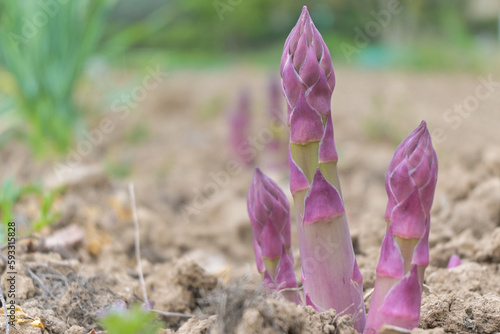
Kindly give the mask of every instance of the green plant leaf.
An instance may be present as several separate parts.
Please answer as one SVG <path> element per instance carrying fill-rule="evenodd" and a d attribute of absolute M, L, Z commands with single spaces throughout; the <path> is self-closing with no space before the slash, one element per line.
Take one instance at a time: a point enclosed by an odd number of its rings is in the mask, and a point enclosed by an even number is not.
<path fill-rule="evenodd" d="M 163 324 L 157 320 L 155 314 L 147 311 L 138 305 L 129 310 L 117 311 L 112 311 L 100 321 L 101 324 L 108 334 L 156 334 L 159 329 L 163 327 Z"/>

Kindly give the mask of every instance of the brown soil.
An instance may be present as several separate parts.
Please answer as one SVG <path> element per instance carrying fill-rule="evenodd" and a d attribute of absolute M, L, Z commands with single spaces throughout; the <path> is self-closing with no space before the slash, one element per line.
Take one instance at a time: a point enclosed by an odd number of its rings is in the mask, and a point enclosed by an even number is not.
<path fill-rule="evenodd" d="M 263 291 L 254 265 L 251 230 L 246 211 L 246 195 L 253 168 L 244 168 L 230 176 L 227 183 L 199 198 L 199 192 L 214 182 L 212 174 L 228 170 L 227 162 L 233 158 L 227 143 L 227 110 L 235 101 L 239 88 L 245 86 L 251 90 L 255 115 L 254 134 L 267 125 L 266 73 L 256 68 L 238 68 L 224 70 L 170 71 L 169 76 L 124 120 L 111 116 L 116 127 L 73 171 L 70 177 L 62 181 L 55 178 L 53 163 L 64 158 L 43 162 L 35 161 L 21 144 L 10 144 L 1 150 L 0 178 L 13 174 L 20 183 L 41 179 L 47 188 L 62 183 L 67 187 L 55 204 L 62 217 L 32 238 L 18 241 L 16 301 L 27 316 L 40 318 L 49 333 L 88 333 L 93 329 L 99 330 L 98 315 L 117 303 L 134 304 L 143 300 L 134 250 L 134 232 L 127 183 L 134 182 L 139 217 L 142 263 L 148 296 L 156 310 L 196 315 L 190 319 L 164 315 L 165 333 L 354 333 L 348 318 L 335 315 L 334 311 L 319 314 L 310 308 L 298 307 Z M 426 283 L 430 290 L 424 294 L 419 333 L 425 329 L 434 333 L 500 333 L 500 140 L 498 107 L 500 96 L 496 91 L 454 129 L 442 119 L 444 112 L 474 93 L 480 83 L 475 75 L 401 73 L 390 71 L 366 71 L 338 68 L 333 107 L 336 140 L 340 156 L 340 173 L 351 230 L 366 291 L 373 287 L 377 261 L 385 224 L 383 218 L 386 202 L 384 183 L 386 169 L 398 142 L 425 118 L 431 130 L 442 128 L 447 138 L 434 143 L 440 162 L 439 179 L 432 213 L 431 262 L 426 275 Z M 287 190 L 287 169 L 268 167 L 286 159 L 286 152 L 266 153 L 260 150 L 258 164 Z M 16 222 L 21 233 L 26 233 L 40 203 L 28 197 L 16 206 Z M 451 254 L 459 254 L 464 264 L 451 270 L 445 269 Z M 24 323 L 10 333 L 40 333 L 40 329 Z M 109 174 L 117 165 L 131 172 L 123 179 Z M 146 130 L 143 140 L 131 139 L 138 129 Z M 300 268 L 297 247 L 294 243 L 298 279 Z M 186 215 L 186 209 L 198 204 L 195 214 Z M 0 332 L 5 332 L 5 319 L 0 316 Z M 6 291 L 5 272 L 1 287 Z"/>

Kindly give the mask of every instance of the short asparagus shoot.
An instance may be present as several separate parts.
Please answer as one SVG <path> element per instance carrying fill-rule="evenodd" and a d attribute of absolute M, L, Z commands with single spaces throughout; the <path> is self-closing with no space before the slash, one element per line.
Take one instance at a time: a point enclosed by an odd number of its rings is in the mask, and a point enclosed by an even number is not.
<path fill-rule="evenodd" d="M 398 146 L 389 167 L 386 178 L 386 189 L 388 196 L 388 202 L 385 217 L 387 224 L 387 231 L 383 240 L 379 263 L 376 272 L 376 282 L 364 333 L 379 333 L 380 328 L 384 325 L 396 326 L 410 330 L 418 326 L 420 317 L 421 296 L 425 270 L 429 262 L 429 246 L 428 242 L 430 227 L 430 212 L 433 200 L 437 178 L 438 162 L 425 121 Z"/>
<path fill-rule="evenodd" d="M 297 283 L 293 267 L 294 260 L 291 249 L 291 234 L 289 202 L 283 192 L 276 183 L 264 174 L 260 169 L 256 168 L 247 197 L 247 206 L 253 232 L 253 241 L 257 267 L 258 271 L 263 275 L 265 286 L 270 290 L 278 290 L 287 299 L 298 304 L 302 304 L 300 294 L 296 289 Z"/>

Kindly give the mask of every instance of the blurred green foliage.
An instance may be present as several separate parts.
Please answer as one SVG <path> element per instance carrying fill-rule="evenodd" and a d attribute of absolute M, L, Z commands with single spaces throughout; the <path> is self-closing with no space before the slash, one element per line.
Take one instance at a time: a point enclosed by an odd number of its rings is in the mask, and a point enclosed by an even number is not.
<path fill-rule="evenodd" d="M 127 132 L 126 136 L 127 142 L 133 145 L 141 144 L 142 143 L 146 141 L 150 134 L 147 125 L 142 123 L 138 123 L 140 124 L 135 125 L 131 130 Z"/>
<path fill-rule="evenodd" d="M 36 184 L 29 184 L 22 186 L 17 185 L 12 177 L 6 177 L 0 185 L 0 241 L 4 241 L 6 237 L 7 225 L 10 222 L 15 221 L 14 216 L 14 205 L 25 196 L 32 195 L 37 196 L 40 201 L 40 214 L 31 223 L 30 229 L 36 231 L 37 231 L 51 224 L 59 217 L 60 213 L 53 210 L 53 204 L 55 199 L 63 189 L 61 188 L 48 191 L 44 191 L 40 185 Z"/>
<path fill-rule="evenodd" d="M 101 46 L 101 52 L 110 58 L 122 55 L 133 47 L 138 47 L 151 46 L 152 41 L 156 41 L 158 37 L 166 34 L 167 28 L 172 22 L 176 14 L 175 10 L 172 6 L 171 2 L 147 0 L 143 2 L 121 0 L 114 6 L 110 16 L 105 33 L 103 44 Z M 161 44 L 155 47 L 166 49 L 169 45 Z"/>
<path fill-rule="evenodd" d="M 104 25 L 106 13 L 110 6 L 110 0 L 85 0 L 71 1 L 51 0 L 47 1 L 27 0 L 2 0 L 0 4 L 0 64 L 5 68 L 7 79 L 0 81 L 3 86 L 0 90 L 8 93 L 17 123 L 34 151 L 39 155 L 53 150 L 63 152 L 68 150 L 73 140 L 74 132 L 81 120 L 74 98 L 74 93 L 87 61 L 94 51 L 101 35 Z"/>
<path fill-rule="evenodd" d="M 497 15 L 478 19 L 469 13 L 471 4 L 465 0 L 448 1 L 444 0 L 427 0 L 415 1 L 381 0 L 335 1 L 293 2 L 286 0 L 255 0 L 251 1 L 235 0 L 172 0 L 168 1 L 146 0 L 139 2 L 128 0 L 121 0 L 112 13 L 110 23 L 115 32 L 135 22 L 150 21 L 150 25 L 160 26 L 160 20 L 166 27 L 157 33 L 143 35 L 143 39 L 137 39 L 135 46 L 161 48 L 189 51 L 212 52 L 232 51 L 241 52 L 279 43 L 283 45 L 283 40 L 294 25 L 300 13 L 302 5 L 307 5 L 317 27 L 323 35 L 332 36 L 338 40 L 352 42 L 356 35 L 355 27 L 365 30 L 366 23 L 376 20 L 376 14 L 388 9 L 392 3 L 399 4 L 400 11 L 389 18 L 387 27 L 382 28 L 381 32 L 370 38 L 370 43 L 402 43 L 409 44 L 421 40 L 438 40 L 448 44 L 465 47 L 470 46 L 473 35 L 488 31 L 495 35 Z M 161 13 L 155 16 L 150 13 Z"/>
<path fill-rule="evenodd" d="M 21 187 L 17 186 L 12 178 L 8 178 L 4 179 L 0 186 L 0 219 L 1 225 L 0 236 L 0 240 L 5 240 L 6 233 L 7 229 L 6 227 L 9 222 L 14 221 L 14 216 L 13 209 L 16 202 L 24 195 L 31 193 L 35 193 L 38 191 L 38 187 L 30 185 L 29 186 Z"/>
<path fill-rule="evenodd" d="M 39 195 L 41 198 L 40 213 L 38 218 L 32 222 L 32 228 L 34 231 L 38 231 L 50 225 L 56 221 L 60 216 L 60 212 L 54 212 L 53 205 L 54 201 L 59 194 L 63 189 L 57 189 L 51 191 L 40 193 Z"/>
<path fill-rule="evenodd" d="M 107 160 L 105 163 L 105 169 L 108 175 L 115 178 L 120 179 L 124 179 L 130 176 L 132 172 L 132 162 L 129 160 L 131 159 L 123 158 L 118 161 Z"/>
<path fill-rule="evenodd" d="M 160 328 L 165 327 L 162 323 L 156 319 L 156 315 L 143 309 L 140 305 L 137 305 L 131 309 L 121 310 L 113 310 L 109 312 L 110 313 L 100 320 L 102 327 L 106 330 L 108 334 L 156 334 Z"/>

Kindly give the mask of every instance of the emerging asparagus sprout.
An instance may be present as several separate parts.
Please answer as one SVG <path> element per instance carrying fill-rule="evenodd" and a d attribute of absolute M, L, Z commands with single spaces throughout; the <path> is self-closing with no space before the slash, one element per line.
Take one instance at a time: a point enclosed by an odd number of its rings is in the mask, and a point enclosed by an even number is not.
<path fill-rule="evenodd" d="M 459 256 L 455 254 L 453 254 L 450 258 L 447 267 L 447 269 L 449 269 L 457 267 L 461 265 L 461 260 Z"/>
<path fill-rule="evenodd" d="M 248 211 L 252 227 L 254 249 L 258 271 L 263 275 L 265 285 L 268 289 L 280 291 L 287 299 L 298 304 L 302 304 L 299 292 L 295 290 L 285 290 L 298 288 L 293 268 L 294 261 L 291 249 L 291 232 L 289 208 L 289 203 L 284 193 L 274 181 L 262 173 L 260 169 L 256 168 L 248 194 L 247 199 Z"/>
<path fill-rule="evenodd" d="M 412 132 L 397 148 L 388 170 L 386 180 L 386 188 L 388 196 L 388 203 L 385 216 L 387 224 L 387 231 L 383 241 L 380 258 L 378 266 L 374 292 L 372 298 L 365 333 L 377 333 L 382 325 L 391 325 L 411 329 L 418 326 L 420 315 L 420 307 L 424 272 L 429 262 L 429 247 L 428 242 L 430 227 L 430 210 L 432 205 L 437 178 L 437 157 L 424 120 L 419 127 Z"/>
<path fill-rule="evenodd" d="M 350 236 L 337 170 L 338 155 L 336 150 L 330 105 L 332 93 L 335 85 L 335 76 L 329 51 L 322 38 L 312 21 L 305 6 L 300 17 L 285 43 L 281 64 L 282 89 L 287 102 L 287 120 L 290 130 L 289 162 L 290 170 L 290 187 L 295 203 L 304 293 L 306 303 L 321 311 L 333 308 L 338 312 L 344 312 L 352 316 L 357 330 L 362 332 L 365 322 L 365 314 L 362 291 L 362 276 L 358 269 Z"/>

